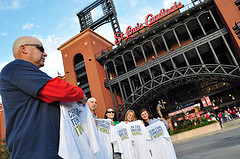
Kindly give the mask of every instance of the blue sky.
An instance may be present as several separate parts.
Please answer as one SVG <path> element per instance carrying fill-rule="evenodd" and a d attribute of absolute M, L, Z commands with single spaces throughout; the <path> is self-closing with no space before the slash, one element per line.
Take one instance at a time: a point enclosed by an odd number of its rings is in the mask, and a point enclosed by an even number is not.
<path fill-rule="evenodd" d="M 0 72 L 7 63 L 13 60 L 12 51 L 12 44 L 19 36 L 33 36 L 41 40 L 48 55 L 45 62 L 45 66 L 41 69 L 52 77 L 56 77 L 58 72 L 64 76 L 64 70 L 62 60 L 61 52 L 57 50 L 59 46 L 80 32 L 79 22 L 76 14 L 88 5 L 96 0 L 70 0 L 66 1 L 62 0 L 0 0 Z M 162 1 L 158 0 L 113 0 L 117 11 L 117 16 L 122 32 L 125 33 L 126 28 L 129 26 L 135 27 L 137 23 L 143 23 L 146 16 L 150 13 L 154 15 L 158 13 L 161 9 L 173 6 L 175 0 L 166 0 Z M 108 23 L 95 30 L 99 34 L 114 43 L 114 35 L 110 23 Z M 92 12 L 93 19 L 100 17 L 102 13 L 99 7 Z M 181 3 L 186 6 L 187 4 L 191 3 L 191 0 L 180 0 Z M 0 100 L 1 102 L 1 95 Z"/>
<path fill-rule="evenodd" d="M 41 40 L 48 55 L 45 62 L 45 66 L 41 69 L 52 77 L 56 77 L 58 72 L 64 76 L 64 70 L 62 60 L 61 52 L 56 49 L 65 42 L 76 35 L 80 32 L 80 26 L 76 14 L 88 5 L 96 0 L 67 0 L 69 1 L 61 0 L 0 0 L 0 72 L 7 63 L 13 60 L 12 51 L 12 44 L 19 36 L 33 36 Z M 115 7 L 117 11 L 117 16 L 121 30 L 125 33 L 126 28 L 129 26 L 135 27 L 137 23 L 143 23 L 146 16 L 150 13 L 154 15 L 158 13 L 162 9 L 172 7 L 175 1 L 176 0 L 114 0 Z M 114 35 L 110 23 L 108 23 L 95 30 L 99 34 L 114 43 Z M 98 7 L 92 13 L 93 19 L 98 18 L 102 13 Z M 191 0 L 180 0 L 176 2 L 180 2 L 185 6 L 191 2 Z M 1 102 L 1 95 L 0 100 Z"/>
<path fill-rule="evenodd" d="M 41 69 L 53 77 L 57 76 L 57 71 L 64 75 L 61 52 L 57 50 L 60 45 L 79 33 L 80 29 L 79 22 L 76 14 L 88 5 L 96 0 L 67 0 L 69 1 L 61 0 L 0 0 L 0 70 L 9 62 L 13 60 L 11 47 L 15 39 L 21 36 L 33 36 L 38 38 L 42 41 L 48 56 L 46 59 L 45 66 Z M 132 27 L 136 26 L 136 23 L 143 23 L 146 16 L 148 13 L 157 14 L 162 8 L 168 8 L 174 4 L 175 0 L 163 0 L 165 1 L 157 0 L 113 0 L 117 11 L 117 17 L 122 31 L 125 32 L 126 27 L 130 25 Z M 110 23 L 95 30 L 96 32 L 110 41 L 114 43 L 114 37 Z M 101 12 L 98 8 L 92 12 L 93 18 L 97 18 Z M 192 0 L 180 0 L 179 2 L 185 5 L 189 4 Z"/>

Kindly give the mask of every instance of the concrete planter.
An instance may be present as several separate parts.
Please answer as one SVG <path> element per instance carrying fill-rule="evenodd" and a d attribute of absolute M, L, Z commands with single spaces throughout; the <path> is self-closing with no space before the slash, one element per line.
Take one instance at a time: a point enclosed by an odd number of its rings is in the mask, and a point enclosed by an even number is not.
<path fill-rule="evenodd" d="M 172 142 L 175 142 L 181 140 L 190 138 L 201 135 L 213 132 L 221 129 L 221 127 L 220 123 L 217 122 L 215 123 L 201 127 L 195 129 L 180 133 L 172 135 L 171 134 L 171 138 Z"/>

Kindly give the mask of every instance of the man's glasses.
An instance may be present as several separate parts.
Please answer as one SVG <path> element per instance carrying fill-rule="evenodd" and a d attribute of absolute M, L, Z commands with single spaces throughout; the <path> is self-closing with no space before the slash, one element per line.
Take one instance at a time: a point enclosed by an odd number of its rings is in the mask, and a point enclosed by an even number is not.
<path fill-rule="evenodd" d="M 107 111 L 107 113 L 114 113 L 114 111 Z"/>
<path fill-rule="evenodd" d="M 43 46 L 36 44 L 24 44 L 24 46 L 34 46 L 43 53 L 44 53 L 44 49 Z"/>

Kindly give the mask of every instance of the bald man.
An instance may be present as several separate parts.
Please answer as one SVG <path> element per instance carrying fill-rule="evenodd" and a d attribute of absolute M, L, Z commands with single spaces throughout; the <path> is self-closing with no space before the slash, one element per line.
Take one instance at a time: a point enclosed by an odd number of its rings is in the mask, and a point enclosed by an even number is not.
<path fill-rule="evenodd" d="M 97 100 L 93 97 L 92 97 L 87 100 L 87 105 L 88 105 L 90 110 L 93 115 L 94 118 L 97 119 L 96 113 L 95 112 L 97 108 Z"/>
<path fill-rule="evenodd" d="M 44 50 L 43 45 L 38 39 L 28 36 L 22 36 L 15 41 L 13 45 L 13 53 L 15 60 L 6 65 L 2 70 L 0 76 L 0 92 L 2 99 L 5 114 L 6 132 L 6 140 L 8 148 L 11 154 L 11 158 L 32 159 L 59 159 L 58 153 L 60 118 L 60 113 L 59 102 L 69 102 L 80 101 L 85 103 L 86 97 L 81 88 L 77 87 L 57 78 L 52 78 L 38 68 L 45 66 L 44 65 L 45 59 L 47 55 Z"/>

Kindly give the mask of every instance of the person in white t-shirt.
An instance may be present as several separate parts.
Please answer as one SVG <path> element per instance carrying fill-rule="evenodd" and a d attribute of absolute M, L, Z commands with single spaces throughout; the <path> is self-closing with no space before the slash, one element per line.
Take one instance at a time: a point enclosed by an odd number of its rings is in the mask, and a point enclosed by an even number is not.
<path fill-rule="evenodd" d="M 112 107 L 108 107 L 106 110 L 105 115 L 105 119 L 111 119 L 112 123 L 113 127 L 114 126 L 120 123 L 120 122 L 116 120 L 116 117 L 114 109 Z"/>
<path fill-rule="evenodd" d="M 135 112 L 133 110 L 129 109 L 126 113 L 125 116 L 125 120 L 124 118 L 125 123 L 131 122 L 132 121 L 136 121 L 137 120 Z"/>
<path fill-rule="evenodd" d="M 151 155 L 149 150 L 149 146 L 150 136 L 146 128 L 140 120 L 138 120 L 136 121 L 128 122 L 128 126 L 129 125 L 133 136 L 135 141 L 135 153 L 136 159 L 151 159 Z"/>
<path fill-rule="evenodd" d="M 120 139 L 123 150 L 123 153 L 121 153 L 121 158 L 124 159 L 136 159 L 134 151 L 135 147 L 135 142 L 134 138 L 130 129 L 130 126 L 124 122 L 121 122 L 115 126 L 114 125 L 115 129 L 115 130 Z M 114 148 L 115 150 L 115 147 Z"/>
<path fill-rule="evenodd" d="M 147 141 L 148 140 L 150 140 L 150 136 L 147 130 L 144 126 L 142 122 L 139 120 L 137 120 L 136 116 L 134 111 L 130 109 L 130 110 L 127 111 L 125 115 L 125 123 L 129 125 L 135 142 L 134 150 L 134 154 L 136 159 L 149 159 L 151 158 L 149 148 Z"/>
<path fill-rule="evenodd" d="M 111 124 L 114 129 L 114 126 L 120 123 L 120 122 L 116 120 L 116 117 L 114 109 L 112 107 L 108 107 L 106 110 L 105 115 L 105 119 L 111 119 Z M 121 157 L 122 149 L 123 149 L 121 144 L 120 144 L 118 139 L 121 139 L 116 137 L 116 141 L 113 145 L 113 151 L 114 153 L 113 158 L 116 159 L 121 159 Z"/>
<path fill-rule="evenodd" d="M 111 124 L 111 119 L 97 119 L 97 125 L 96 123 L 98 134 L 99 132 L 99 136 L 102 147 L 103 155 L 104 158 L 109 159 L 113 159 L 113 155 L 112 144 L 113 143 L 117 142 L 115 133 L 113 132 L 114 127 Z"/>
<path fill-rule="evenodd" d="M 115 129 L 117 133 L 121 140 L 123 149 L 123 153 L 121 154 L 121 158 L 124 159 L 136 159 L 135 148 L 135 141 L 131 131 L 130 127 L 127 123 L 132 121 L 136 121 L 136 116 L 134 111 L 132 110 L 128 110 L 125 115 L 125 117 L 124 122 L 121 122 L 115 126 Z"/>
<path fill-rule="evenodd" d="M 95 110 L 96 112 L 97 106 L 97 100 L 93 97 L 89 98 L 87 101 L 87 105 L 88 105 L 91 112 L 94 118 L 97 119 L 97 116 Z"/>
<path fill-rule="evenodd" d="M 149 143 L 152 156 L 153 159 L 161 159 L 159 158 L 166 159 L 177 159 L 177 158 L 172 142 L 168 132 L 163 122 L 159 121 L 156 122 L 146 127 L 151 137 L 150 144 Z"/>
<path fill-rule="evenodd" d="M 94 124 L 93 118 L 88 106 L 83 106 L 76 102 L 71 102 L 67 103 L 61 102 L 60 105 L 61 114 L 60 119 L 60 132 L 59 153 L 58 151 L 59 156 L 60 156 L 65 159 L 104 159 L 102 152 L 102 149 L 95 123 Z"/>
<path fill-rule="evenodd" d="M 152 114 L 149 113 L 146 109 L 142 109 L 140 112 L 140 115 L 141 119 L 145 126 L 151 125 L 152 124 L 160 120 L 161 121 L 165 124 L 166 128 L 169 129 L 169 126 L 167 120 L 166 120 L 163 118 L 153 118 Z"/>

